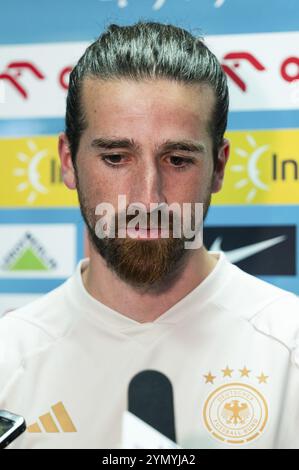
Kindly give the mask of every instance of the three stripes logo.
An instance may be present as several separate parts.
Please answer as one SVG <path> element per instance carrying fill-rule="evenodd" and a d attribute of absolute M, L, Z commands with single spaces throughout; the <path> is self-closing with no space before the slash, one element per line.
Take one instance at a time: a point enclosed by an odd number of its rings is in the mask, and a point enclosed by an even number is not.
<path fill-rule="evenodd" d="M 27 432 L 32 433 L 40 433 L 45 432 L 49 433 L 68 432 L 77 432 L 77 430 L 65 408 L 62 402 L 59 402 L 51 407 L 51 411 L 39 417 L 38 421 L 27 427 Z"/>

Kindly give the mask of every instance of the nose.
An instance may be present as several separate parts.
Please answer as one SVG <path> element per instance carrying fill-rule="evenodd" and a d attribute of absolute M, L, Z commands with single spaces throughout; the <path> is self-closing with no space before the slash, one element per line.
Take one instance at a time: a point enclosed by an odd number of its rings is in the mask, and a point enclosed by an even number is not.
<path fill-rule="evenodd" d="M 132 203 L 137 202 L 142 203 L 145 207 L 148 214 L 151 210 L 150 204 L 158 204 L 165 203 L 166 199 L 163 190 L 163 175 L 159 163 L 153 158 L 149 158 L 139 163 L 139 164 L 132 183 L 131 200 Z"/>

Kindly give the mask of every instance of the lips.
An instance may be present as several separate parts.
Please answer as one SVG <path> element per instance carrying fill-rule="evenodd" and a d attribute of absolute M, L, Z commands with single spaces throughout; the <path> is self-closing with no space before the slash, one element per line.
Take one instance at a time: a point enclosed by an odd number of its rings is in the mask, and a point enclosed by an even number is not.
<path fill-rule="evenodd" d="M 161 234 L 162 235 L 164 234 L 165 236 L 169 235 L 162 229 L 157 228 L 145 229 L 141 228 L 140 229 L 130 228 L 127 229 L 127 233 L 130 237 L 132 234 L 132 238 L 159 238 Z"/>
<path fill-rule="evenodd" d="M 161 226 L 153 226 L 147 227 L 149 226 L 142 227 L 144 226 L 139 226 L 139 223 L 137 223 L 135 228 L 137 229 L 135 230 L 149 230 L 147 231 L 154 230 L 162 230 L 160 229 L 164 230 L 168 228 L 167 227 Z"/>

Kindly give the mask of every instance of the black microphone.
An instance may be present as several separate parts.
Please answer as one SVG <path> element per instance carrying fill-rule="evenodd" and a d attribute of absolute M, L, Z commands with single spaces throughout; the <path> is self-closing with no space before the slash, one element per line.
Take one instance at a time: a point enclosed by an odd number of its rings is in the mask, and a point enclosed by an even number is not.
<path fill-rule="evenodd" d="M 128 411 L 174 442 L 176 442 L 175 423 L 174 413 L 173 392 L 171 383 L 167 377 L 161 372 L 154 370 L 144 370 L 135 375 L 130 381 L 128 391 Z"/>

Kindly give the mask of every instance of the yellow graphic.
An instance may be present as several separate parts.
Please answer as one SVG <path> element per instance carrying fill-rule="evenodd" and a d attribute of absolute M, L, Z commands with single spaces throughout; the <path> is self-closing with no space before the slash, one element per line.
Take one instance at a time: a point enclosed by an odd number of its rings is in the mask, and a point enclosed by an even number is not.
<path fill-rule="evenodd" d="M 218 387 L 208 395 L 203 408 L 202 413 L 204 425 L 212 436 L 223 443 L 232 444 L 243 444 L 248 443 L 258 438 L 264 430 L 268 419 L 268 407 L 265 399 L 261 393 L 255 388 L 250 385 L 242 383 L 229 383 Z"/>
<path fill-rule="evenodd" d="M 266 204 L 299 204 L 299 129 L 277 129 L 275 130 L 230 131 L 226 135 L 231 144 L 230 156 L 226 167 L 223 186 L 220 192 L 213 195 L 212 201 L 213 205 L 243 205 Z"/>
<path fill-rule="evenodd" d="M 209 383 L 214 384 L 214 382 L 217 378 L 217 376 L 212 374 L 210 370 L 207 374 L 203 375 L 206 384 Z M 234 369 L 230 369 L 228 365 L 227 365 L 225 369 L 221 369 L 222 374 L 223 372 L 222 378 L 228 377 L 231 378 L 234 371 Z M 263 383 L 267 384 L 267 380 L 270 376 L 265 375 L 263 371 L 262 371 L 260 375 L 261 376 L 256 376 L 256 380 L 257 378 L 259 384 Z M 244 365 L 243 369 L 239 369 L 240 374 L 239 378 L 245 377 L 249 378 L 249 375 L 251 371 Z"/>
<path fill-rule="evenodd" d="M 231 377 L 233 372 L 233 371 L 234 370 L 230 369 L 229 368 L 227 365 L 225 369 L 222 369 L 223 375 L 223 377 L 227 377 L 225 376 Z"/>
<path fill-rule="evenodd" d="M 244 365 L 243 369 L 239 369 L 240 373 L 241 373 L 241 377 L 242 377 L 244 376 L 249 377 L 249 372 L 250 374 L 251 370 L 248 370 Z"/>
<path fill-rule="evenodd" d="M 248 417 L 250 413 L 248 405 L 245 403 L 241 404 L 239 400 L 232 400 L 232 401 L 225 404 L 224 406 L 223 415 L 226 419 L 226 422 L 230 424 L 231 423 L 236 424 L 240 423 L 244 423 L 245 421 Z"/>
<path fill-rule="evenodd" d="M 205 384 L 206 383 L 213 383 L 211 384 L 215 383 L 213 382 L 216 377 L 217 376 L 213 376 L 210 371 L 207 375 L 204 375 L 204 376 L 206 380 Z"/>
<path fill-rule="evenodd" d="M 219 378 L 210 371 L 207 375 L 203 375 L 206 384 L 210 383 L 214 385 L 214 380 L 220 380 L 222 383 L 217 386 L 206 398 L 202 411 L 202 416 L 204 424 L 211 435 L 218 440 L 230 444 L 242 444 L 250 442 L 260 436 L 264 429 L 268 418 L 268 407 L 264 397 L 255 387 L 243 382 L 233 382 L 234 369 L 227 366 L 219 371 Z M 241 369 L 236 370 L 235 375 L 241 373 L 241 377 L 249 378 L 250 370 L 245 366 Z M 260 375 L 252 378 L 259 383 L 267 383 L 268 376 L 262 371 Z"/>
<path fill-rule="evenodd" d="M 60 206 L 69 207 L 78 205 L 76 191 L 72 191 L 65 187 L 61 177 L 60 165 L 57 148 L 57 136 L 37 136 L 35 137 L 8 139 L 0 139 L 0 165 L 1 169 L 0 176 L 0 207 L 58 207 Z"/>
<path fill-rule="evenodd" d="M 27 427 L 27 431 L 31 433 L 40 433 L 44 431 L 48 433 L 67 432 L 77 432 L 76 428 L 71 419 L 64 406 L 62 402 L 59 402 L 51 407 L 52 412 L 47 413 L 39 417 L 39 422 L 34 423 Z"/>
<path fill-rule="evenodd" d="M 220 192 L 213 195 L 212 205 L 245 205 L 268 204 L 299 204 L 299 129 L 277 129 L 270 130 L 229 131 L 226 135 L 231 144 L 230 156 L 226 167 L 223 187 Z M 58 142 L 57 136 L 31 136 L 24 138 L 0 138 L 0 207 L 77 207 L 78 203 L 76 191 L 72 191 L 65 187 L 62 181 L 57 148 Z"/>
<path fill-rule="evenodd" d="M 265 376 L 263 372 L 262 372 L 260 376 L 257 377 L 259 381 L 259 383 L 267 383 L 267 378 L 268 380 L 269 376 Z"/>
<path fill-rule="evenodd" d="M 39 417 L 41 418 L 39 418 L 46 432 L 50 433 L 55 432 L 53 433 L 59 432 L 59 430 L 52 417 L 50 413 L 48 413 L 46 414 Z"/>

